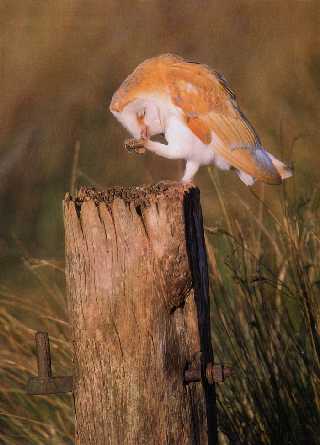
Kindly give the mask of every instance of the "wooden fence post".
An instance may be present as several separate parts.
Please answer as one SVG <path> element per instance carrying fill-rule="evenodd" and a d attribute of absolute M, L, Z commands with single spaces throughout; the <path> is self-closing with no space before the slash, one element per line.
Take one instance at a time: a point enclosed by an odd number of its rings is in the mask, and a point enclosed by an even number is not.
<path fill-rule="evenodd" d="M 153 186 L 128 188 L 115 187 L 103 192 L 82 188 L 74 200 L 68 194 L 64 202 L 64 214 L 66 245 L 66 271 L 70 320 L 73 333 L 74 357 L 74 392 L 76 416 L 76 445 L 184 445 L 217 444 L 214 379 L 212 375 L 213 358 L 210 333 L 207 260 L 205 251 L 199 190 L 191 185 L 162 182 Z"/>

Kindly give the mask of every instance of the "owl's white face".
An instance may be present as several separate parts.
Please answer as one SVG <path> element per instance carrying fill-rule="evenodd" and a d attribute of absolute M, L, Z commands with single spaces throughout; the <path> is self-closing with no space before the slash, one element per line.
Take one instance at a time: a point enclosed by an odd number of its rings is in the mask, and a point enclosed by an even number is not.
<path fill-rule="evenodd" d="M 121 112 L 111 111 L 120 122 L 131 134 L 136 139 L 147 136 L 150 137 L 159 134 L 164 133 L 165 127 L 165 123 L 164 123 L 161 103 L 153 98 L 139 98 L 129 103 Z"/>

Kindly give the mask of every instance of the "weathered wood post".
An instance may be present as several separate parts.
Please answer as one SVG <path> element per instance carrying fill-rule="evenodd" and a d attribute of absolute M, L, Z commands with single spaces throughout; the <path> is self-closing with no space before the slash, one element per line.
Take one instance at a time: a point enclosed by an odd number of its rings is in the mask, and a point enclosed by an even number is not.
<path fill-rule="evenodd" d="M 115 187 L 103 192 L 97 192 L 92 189 L 82 189 L 74 200 L 68 195 L 64 202 L 64 213 L 66 244 L 66 270 L 70 319 L 73 333 L 74 355 L 74 389 L 76 420 L 76 445 L 153 445 L 216 444 L 216 422 L 214 385 L 209 377 L 213 361 L 210 333 L 207 262 L 204 242 L 199 190 L 193 186 L 174 183 L 160 183 L 155 186 L 127 188 Z"/>

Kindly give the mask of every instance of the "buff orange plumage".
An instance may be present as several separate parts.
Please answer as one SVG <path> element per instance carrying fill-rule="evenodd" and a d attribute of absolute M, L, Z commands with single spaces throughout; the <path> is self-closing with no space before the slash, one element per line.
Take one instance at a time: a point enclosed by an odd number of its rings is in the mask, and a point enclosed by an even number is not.
<path fill-rule="evenodd" d="M 290 169 L 264 149 L 257 134 L 238 106 L 235 95 L 228 86 L 223 76 L 201 64 L 189 62 L 179 57 L 171 55 L 162 55 L 142 62 L 123 83 L 113 96 L 110 107 L 111 111 L 136 139 L 142 139 L 145 147 L 163 156 L 174 159 L 186 159 L 186 170 L 183 180 L 190 180 L 201 165 L 215 164 L 222 169 L 235 169 L 241 179 L 249 186 L 257 180 L 276 185 L 292 174 Z M 168 145 L 150 140 L 152 135 L 163 133 L 167 139 Z"/>

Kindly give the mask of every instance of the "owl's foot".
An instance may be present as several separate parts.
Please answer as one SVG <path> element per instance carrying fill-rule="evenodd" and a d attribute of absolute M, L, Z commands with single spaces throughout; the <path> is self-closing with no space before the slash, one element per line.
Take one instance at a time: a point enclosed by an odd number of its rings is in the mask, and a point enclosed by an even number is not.
<path fill-rule="evenodd" d="M 146 140 L 143 138 L 138 139 L 130 138 L 126 140 L 125 139 L 124 145 L 125 149 L 130 153 L 134 152 L 141 155 L 145 153 L 146 150 L 145 145 Z"/>

